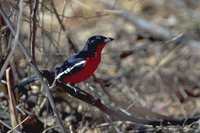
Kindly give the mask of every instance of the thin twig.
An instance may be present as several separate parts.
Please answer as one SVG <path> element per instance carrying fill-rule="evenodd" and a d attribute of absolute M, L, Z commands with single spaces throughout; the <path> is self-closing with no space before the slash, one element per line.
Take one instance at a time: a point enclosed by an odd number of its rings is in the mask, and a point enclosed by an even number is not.
<path fill-rule="evenodd" d="M 64 19 L 64 15 L 68 4 L 68 2 L 69 1 L 65 0 L 64 3 L 63 11 L 62 12 L 61 21 L 65 20 Z M 62 28 L 60 27 L 58 34 L 58 40 L 57 38 L 58 45 L 60 43 L 61 35 L 62 31 L 61 33 Z M 66 38 L 65 37 L 65 39 L 66 39 Z"/>
<path fill-rule="evenodd" d="M 50 5 L 51 3 L 52 8 L 59 23 L 61 27 L 64 32 L 66 37 L 68 40 L 70 47 L 74 50 L 72 51 L 77 52 L 78 51 L 78 47 L 75 45 L 74 44 L 73 42 L 72 44 L 72 35 L 71 37 L 68 31 L 67 31 L 61 19 L 60 18 L 60 17 L 55 7 L 53 0 L 51 0 Z"/>
<path fill-rule="evenodd" d="M 0 119 L 0 123 L 9 129 L 17 133 L 22 133 L 16 130 L 16 129 L 11 127 L 5 123 Z"/>
<path fill-rule="evenodd" d="M 32 68 L 35 72 L 44 88 L 46 92 L 51 106 L 53 110 L 53 112 L 57 120 L 57 122 L 62 132 L 63 133 L 65 133 L 65 129 L 63 123 L 62 124 L 62 119 L 60 118 L 55 106 L 55 104 L 52 96 L 49 90 L 49 88 L 46 82 L 44 81 L 42 76 L 37 66 L 33 60 L 32 59 L 32 58 L 24 46 L 24 45 L 20 39 L 18 41 L 18 45 L 22 51 L 26 58 L 29 62 Z M 11 31 L 11 32 L 15 37 L 16 33 L 9 19 L 3 10 L 1 6 L 0 8 L 0 13 L 6 22 Z"/>
<path fill-rule="evenodd" d="M 13 128 L 15 129 L 21 125 L 27 120 L 30 119 L 30 116 L 27 116 L 26 118 Z M 12 131 L 13 130 L 9 131 L 6 133 L 11 133 Z"/>
<path fill-rule="evenodd" d="M 19 6 L 20 4 L 20 9 L 18 19 L 17 27 L 15 37 L 13 43 L 12 48 L 9 54 L 2 67 L 0 73 L 0 80 L 1 80 L 8 65 L 11 59 L 13 54 L 14 54 L 17 44 L 19 37 L 21 27 L 21 23 L 23 11 L 23 0 L 20 0 Z"/>
<path fill-rule="evenodd" d="M 49 127 L 42 132 L 43 133 L 47 133 L 49 130 L 59 127 L 56 125 Z"/>
<path fill-rule="evenodd" d="M 102 111 L 103 112 L 116 119 L 121 120 L 130 121 L 141 124 L 147 124 L 148 122 L 148 120 L 144 119 L 138 118 L 132 115 L 128 115 L 124 113 L 107 107 L 102 103 L 100 99 L 95 99 L 93 96 L 77 87 L 67 84 L 67 85 L 63 83 L 59 82 L 56 83 L 58 83 L 57 85 L 67 92 L 69 94 L 89 104 L 96 107 Z"/>
<path fill-rule="evenodd" d="M 33 6 L 34 7 L 30 7 L 31 9 L 31 21 L 30 26 L 31 24 L 31 31 L 30 29 L 31 33 L 30 39 L 31 43 L 31 53 L 34 63 L 35 61 L 35 42 L 36 38 L 37 26 L 36 21 L 37 23 L 37 18 L 36 20 L 37 16 L 36 15 L 39 2 L 39 0 L 35 0 Z M 32 2 L 31 0 L 30 3 Z"/>
<path fill-rule="evenodd" d="M 66 32 L 66 29 L 63 23 L 62 24 L 62 20 L 61 20 L 57 11 L 53 0 L 51 0 L 50 3 L 53 10 L 58 21 L 60 25 L 64 32 L 65 30 Z"/>
<path fill-rule="evenodd" d="M 16 127 L 16 126 L 18 123 L 18 113 L 16 107 L 16 101 L 14 100 L 14 96 L 12 88 L 14 84 L 12 72 L 12 69 L 9 67 L 6 71 L 7 86 L 9 99 L 9 103 L 10 115 L 11 123 L 12 127 Z"/>
<path fill-rule="evenodd" d="M 77 133 L 76 129 L 71 125 L 69 126 L 70 132 L 71 133 Z"/>

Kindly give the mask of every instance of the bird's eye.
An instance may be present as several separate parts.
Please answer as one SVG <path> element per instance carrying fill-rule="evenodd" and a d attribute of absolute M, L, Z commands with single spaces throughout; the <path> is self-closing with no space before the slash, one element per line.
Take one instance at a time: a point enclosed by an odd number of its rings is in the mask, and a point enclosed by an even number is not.
<path fill-rule="evenodd" d="M 96 36 L 97 41 L 99 38 L 100 40 L 100 36 Z"/>

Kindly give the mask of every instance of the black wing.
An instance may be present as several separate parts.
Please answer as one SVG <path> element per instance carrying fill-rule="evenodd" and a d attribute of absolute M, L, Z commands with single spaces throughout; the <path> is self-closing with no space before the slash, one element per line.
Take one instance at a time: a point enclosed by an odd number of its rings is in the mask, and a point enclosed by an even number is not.
<path fill-rule="evenodd" d="M 70 58 L 64 62 L 64 64 L 59 68 L 57 68 L 56 73 L 57 74 L 56 77 L 57 80 L 61 80 L 66 77 L 73 75 L 73 74 L 78 72 L 84 68 L 86 61 L 84 59 L 80 58 L 72 58 L 74 57 Z"/>

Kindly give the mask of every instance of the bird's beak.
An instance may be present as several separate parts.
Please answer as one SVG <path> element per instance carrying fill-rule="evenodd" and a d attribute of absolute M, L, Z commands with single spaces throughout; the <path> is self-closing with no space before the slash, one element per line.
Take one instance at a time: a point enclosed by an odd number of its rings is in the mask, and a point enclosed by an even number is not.
<path fill-rule="evenodd" d="M 114 40 L 113 38 L 108 37 L 103 41 L 106 43 L 110 42 Z"/>

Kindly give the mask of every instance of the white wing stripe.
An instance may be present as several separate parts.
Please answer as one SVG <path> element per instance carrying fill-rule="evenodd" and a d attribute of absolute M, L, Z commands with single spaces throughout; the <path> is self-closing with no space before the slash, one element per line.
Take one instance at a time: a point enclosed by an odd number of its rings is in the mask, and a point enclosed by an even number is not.
<path fill-rule="evenodd" d="M 83 61 L 77 63 L 73 66 L 69 68 L 68 68 L 64 71 L 60 73 L 56 76 L 56 79 L 58 79 L 63 75 L 68 73 L 72 70 L 77 66 L 84 64 L 85 64 L 86 61 L 83 60 Z"/>

